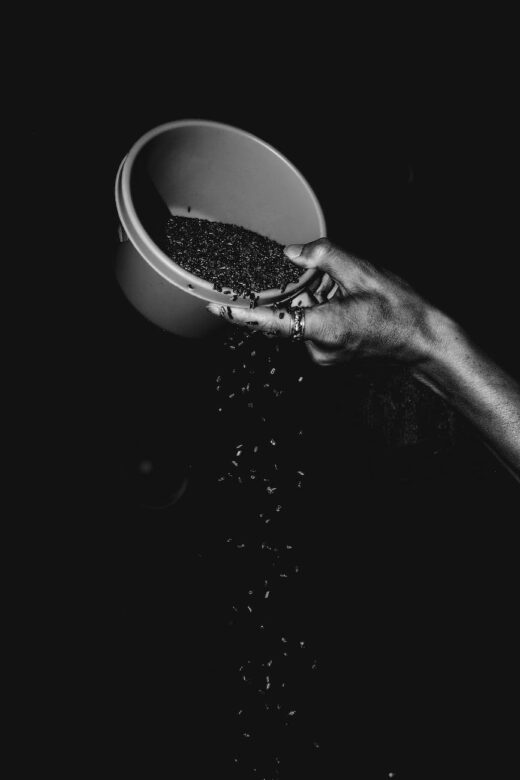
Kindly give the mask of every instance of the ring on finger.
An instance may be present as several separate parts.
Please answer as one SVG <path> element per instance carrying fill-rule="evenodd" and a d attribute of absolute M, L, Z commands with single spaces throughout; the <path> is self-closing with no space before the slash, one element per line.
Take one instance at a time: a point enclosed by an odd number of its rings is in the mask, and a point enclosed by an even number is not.
<path fill-rule="evenodd" d="M 304 339 L 305 325 L 305 310 L 302 306 L 298 306 L 291 308 L 290 313 L 291 317 L 290 322 L 290 339 L 297 341 Z"/>

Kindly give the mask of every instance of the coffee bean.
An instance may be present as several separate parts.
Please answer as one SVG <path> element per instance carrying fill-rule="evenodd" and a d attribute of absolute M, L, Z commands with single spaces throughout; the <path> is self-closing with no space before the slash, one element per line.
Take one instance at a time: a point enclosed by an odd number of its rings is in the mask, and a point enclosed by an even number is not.
<path fill-rule="evenodd" d="M 255 232 L 236 225 L 189 217 L 171 216 L 165 227 L 164 250 L 173 261 L 189 272 L 211 283 L 216 291 L 233 292 L 232 300 L 236 300 L 238 296 L 249 298 L 252 309 L 256 304 L 259 291 L 278 288 L 285 291 L 286 285 L 299 281 L 300 271 L 286 257 L 281 244 Z"/>

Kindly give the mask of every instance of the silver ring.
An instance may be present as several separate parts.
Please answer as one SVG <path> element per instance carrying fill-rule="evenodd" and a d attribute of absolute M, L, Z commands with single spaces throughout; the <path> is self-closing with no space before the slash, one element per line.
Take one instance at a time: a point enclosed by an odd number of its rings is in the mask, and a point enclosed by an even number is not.
<path fill-rule="evenodd" d="M 304 339 L 305 323 L 305 308 L 298 306 L 290 309 L 291 319 L 290 339 L 297 341 Z"/>

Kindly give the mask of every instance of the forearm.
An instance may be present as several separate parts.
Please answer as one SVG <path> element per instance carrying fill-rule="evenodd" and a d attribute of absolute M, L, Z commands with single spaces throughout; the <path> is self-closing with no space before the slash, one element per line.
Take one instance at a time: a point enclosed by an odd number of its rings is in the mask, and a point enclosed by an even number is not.
<path fill-rule="evenodd" d="M 414 371 L 415 376 L 443 396 L 447 402 L 468 419 L 498 456 L 520 480 L 520 387 L 513 379 L 478 349 L 455 323 L 440 312 L 432 309 L 428 314 L 428 334 L 423 358 L 417 365 Z"/>

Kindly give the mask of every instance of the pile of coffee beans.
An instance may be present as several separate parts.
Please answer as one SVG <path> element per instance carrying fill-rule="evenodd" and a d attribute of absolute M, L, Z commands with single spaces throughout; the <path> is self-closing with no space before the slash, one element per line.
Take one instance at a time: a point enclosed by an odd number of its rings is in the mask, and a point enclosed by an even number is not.
<path fill-rule="evenodd" d="M 232 301 L 242 296 L 254 303 L 261 291 L 275 289 L 285 290 L 288 284 L 297 282 L 302 272 L 285 257 L 282 245 L 271 239 L 239 226 L 192 217 L 170 216 L 165 228 L 164 250 L 173 261 L 194 275 L 211 283 L 215 290 L 229 294 Z"/>

